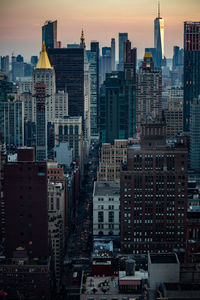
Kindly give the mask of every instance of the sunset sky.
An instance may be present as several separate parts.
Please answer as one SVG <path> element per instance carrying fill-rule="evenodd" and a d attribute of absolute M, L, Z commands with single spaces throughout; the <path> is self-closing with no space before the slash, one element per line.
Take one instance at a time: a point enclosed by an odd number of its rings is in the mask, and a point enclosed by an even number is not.
<path fill-rule="evenodd" d="M 109 46 L 112 37 L 116 38 L 116 42 L 118 45 L 118 32 L 128 32 L 131 41 L 133 46 L 138 48 L 138 58 L 143 56 L 145 47 L 153 47 L 153 23 L 154 19 L 157 15 L 157 0 L 33 0 L 0 0 L 0 55 L 11 55 L 13 51 L 15 55 L 22 54 L 26 61 L 30 59 L 31 55 L 38 55 L 41 47 L 41 27 L 46 20 L 58 20 L 58 40 L 62 40 L 62 45 L 65 47 L 67 43 L 79 43 L 81 31 L 83 27 L 86 38 L 87 49 L 91 40 L 96 40 L 100 42 L 100 46 Z M 166 57 L 172 57 L 173 46 L 176 45 L 183 47 L 183 22 L 187 20 L 190 21 L 200 21 L 200 0 L 161 0 L 161 15 L 165 21 L 165 53 Z"/>

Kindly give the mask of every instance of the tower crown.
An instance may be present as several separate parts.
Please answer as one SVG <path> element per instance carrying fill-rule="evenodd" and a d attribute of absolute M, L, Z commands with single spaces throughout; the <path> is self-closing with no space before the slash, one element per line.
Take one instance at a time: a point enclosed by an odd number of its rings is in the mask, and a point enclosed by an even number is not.
<path fill-rule="evenodd" d="M 45 42 L 43 40 L 42 49 L 42 50 L 40 54 L 40 57 L 36 66 L 36 69 L 53 69 L 50 63 L 46 50 Z"/>
<path fill-rule="evenodd" d="M 85 48 L 86 47 L 85 44 L 85 38 L 84 34 L 83 29 L 82 29 L 80 41 L 80 46 L 81 48 Z"/>

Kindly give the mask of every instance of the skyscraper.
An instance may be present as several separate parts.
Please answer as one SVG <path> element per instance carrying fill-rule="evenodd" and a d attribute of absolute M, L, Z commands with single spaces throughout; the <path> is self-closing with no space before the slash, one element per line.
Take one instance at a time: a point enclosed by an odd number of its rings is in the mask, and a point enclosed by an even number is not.
<path fill-rule="evenodd" d="M 57 91 L 62 90 L 67 91 L 68 95 L 68 111 L 70 116 L 82 116 L 83 124 L 84 136 L 89 142 L 90 136 L 90 89 L 89 66 L 88 62 L 84 48 L 61 48 L 59 49 L 49 49 L 48 54 L 50 61 L 51 65 L 54 67 L 56 76 L 56 87 Z"/>
<path fill-rule="evenodd" d="M 17 99 L 15 94 L 11 94 L 10 96 L 9 94 L 7 101 L 1 103 L 0 117 L 1 135 L 2 143 L 6 144 L 5 145 L 7 150 L 13 150 L 18 148 L 24 146 L 24 103 L 20 101 Z"/>
<path fill-rule="evenodd" d="M 102 47 L 102 56 L 100 58 L 100 79 L 101 79 L 100 83 L 102 84 L 104 82 L 107 73 L 111 73 L 112 69 L 112 62 L 111 51 L 111 47 Z"/>
<path fill-rule="evenodd" d="M 159 68 L 161 67 L 162 58 L 163 60 L 164 58 L 164 20 L 160 15 L 160 2 L 158 2 L 158 16 L 154 21 L 154 47 L 156 50 L 156 58 L 157 56 L 156 64 L 155 66 Z"/>
<path fill-rule="evenodd" d="M 111 40 L 111 70 L 114 71 L 115 71 L 115 40 L 113 37 Z"/>
<path fill-rule="evenodd" d="M 24 75 L 24 60 L 23 56 L 19 55 L 16 57 L 12 56 L 12 81 L 16 81 L 17 77 L 23 77 Z"/>
<path fill-rule="evenodd" d="M 154 119 L 157 117 L 161 117 L 162 105 L 162 74 L 160 70 L 154 68 L 153 58 L 151 53 L 146 52 L 144 56 L 143 66 L 141 72 L 137 74 L 137 92 L 136 90 L 137 95 L 136 100 L 137 98 L 136 117 L 136 126 L 141 132 L 141 124 L 148 118 Z"/>
<path fill-rule="evenodd" d="M 99 94 L 99 42 L 92 41 L 91 43 L 90 58 L 89 62 L 90 76 L 90 111 L 91 131 L 91 139 L 96 139 L 99 137 L 98 124 L 98 114 Z"/>
<path fill-rule="evenodd" d="M 137 49 L 135 48 L 131 49 L 131 43 L 128 39 L 127 42 L 124 43 L 124 68 L 125 76 L 126 80 L 128 80 L 132 81 L 132 83 L 136 84 L 136 73 L 137 55 Z"/>
<path fill-rule="evenodd" d="M 35 95 L 35 85 L 38 83 L 42 83 L 46 85 L 46 92 L 48 96 L 47 101 L 47 108 L 46 106 L 47 112 L 47 122 L 53 122 L 55 117 L 55 94 L 56 90 L 55 79 L 55 73 L 54 69 L 51 65 L 46 51 L 45 43 L 43 41 L 42 49 L 38 62 L 35 69 L 34 68 L 32 77 L 33 85 L 33 95 Z M 35 122 L 36 115 L 36 103 L 33 114 L 33 119 Z"/>
<path fill-rule="evenodd" d="M 142 254 L 150 252 L 172 252 L 174 248 L 184 249 L 185 245 L 186 214 L 187 210 L 187 148 L 182 138 L 173 149 L 166 146 L 166 129 L 165 124 L 162 119 L 160 122 L 150 122 L 142 125 L 141 144 L 141 148 L 137 147 L 128 149 L 127 160 L 127 166 L 124 166 L 121 173 L 121 253 L 138 253 Z"/>
<path fill-rule="evenodd" d="M 126 139 L 133 136 L 135 132 L 135 93 L 133 81 L 131 85 L 129 81 L 125 79 L 125 72 L 117 72 L 115 71 L 110 74 L 106 74 L 106 79 L 103 84 L 100 91 L 100 139 L 101 143 L 113 143 L 115 139 Z"/>
<path fill-rule="evenodd" d="M 55 21 L 46 21 L 44 25 L 42 27 L 42 43 L 45 42 L 46 48 L 57 48 L 57 20 Z"/>
<path fill-rule="evenodd" d="M 1 71 L 7 75 L 8 75 L 9 71 L 9 56 L 1 56 L 0 59 L 0 65 Z"/>
<path fill-rule="evenodd" d="M 195 171 L 200 172 L 200 95 L 198 99 L 194 98 L 193 101 L 190 106 L 190 168 Z"/>
<path fill-rule="evenodd" d="M 45 84 L 41 83 L 37 83 L 35 86 L 36 109 L 36 160 L 39 161 L 45 161 L 47 158 L 47 115 L 46 111 L 47 101 L 47 94 L 46 89 L 47 91 L 47 87 Z"/>
<path fill-rule="evenodd" d="M 193 102 L 193 99 L 198 97 L 200 94 L 200 22 L 184 22 L 184 131 L 190 131 L 190 106 Z"/>
<path fill-rule="evenodd" d="M 128 38 L 128 33 L 119 33 L 119 65 L 118 69 L 119 71 L 123 71 L 124 55 L 124 43 L 127 42 Z"/>

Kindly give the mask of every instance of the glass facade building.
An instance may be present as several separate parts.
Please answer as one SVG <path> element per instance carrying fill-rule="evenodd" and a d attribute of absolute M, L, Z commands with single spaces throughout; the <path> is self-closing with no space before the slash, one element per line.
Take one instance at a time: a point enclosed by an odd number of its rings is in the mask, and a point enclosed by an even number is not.
<path fill-rule="evenodd" d="M 56 48 L 57 46 L 57 20 L 53 22 L 49 21 L 46 21 L 44 25 L 42 27 L 42 43 L 45 42 L 46 48 Z"/>
<path fill-rule="evenodd" d="M 124 53 L 124 43 L 127 42 L 128 38 L 128 33 L 119 33 L 119 70 L 122 71 L 123 71 Z"/>
<path fill-rule="evenodd" d="M 193 99 L 198 97 L 200 94 L 200 22 L 185 22 L 184 25 L 184 131 L 186 132 L 190 130 L 190 107 L 193 102 Z"/>
<path fill-rule="evenodd" d="M 101 88 L 100 95 L 100 143 L 113 143 L 115 139 L 126 139 L 133 136 L 135 133 L 135 115 L 136 107 L 135 88 L 134 84 L 130 84 L 129 81 L 125 80 L 125 72 L 113 72 L 110 74 L 106 74 L 106 79 L 104 83 Z"/>
<path fill-rule="evenodd" d="M 200 170 L 200 95 L 198 99 L 194 99 L 193 102 L 190 107 L 190 167 L 191 169 L 199 172 Z"/>

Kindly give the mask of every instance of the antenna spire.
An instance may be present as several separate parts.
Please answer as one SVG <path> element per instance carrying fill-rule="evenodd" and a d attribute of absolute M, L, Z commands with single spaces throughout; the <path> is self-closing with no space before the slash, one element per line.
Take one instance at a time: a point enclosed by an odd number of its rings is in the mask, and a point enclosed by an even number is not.
<path fill-rule="evenodd" d="M 160 18 L 160 1 L 158 1 L 158 18 Z"/>

